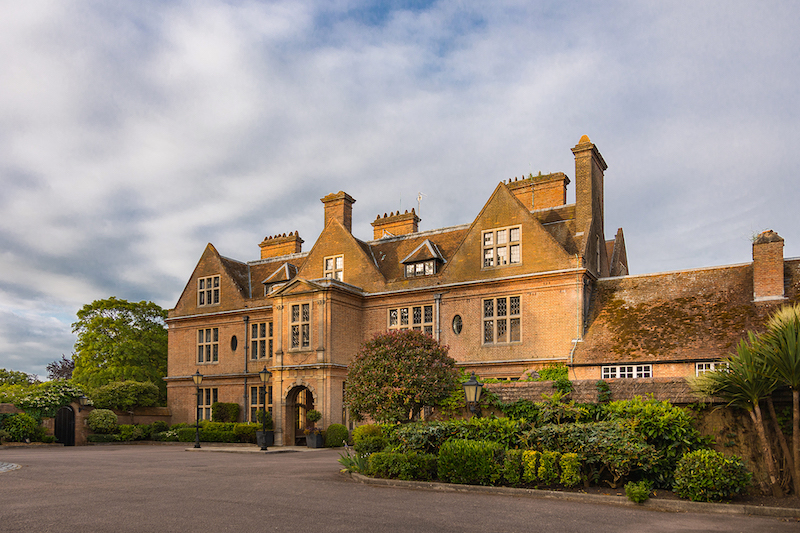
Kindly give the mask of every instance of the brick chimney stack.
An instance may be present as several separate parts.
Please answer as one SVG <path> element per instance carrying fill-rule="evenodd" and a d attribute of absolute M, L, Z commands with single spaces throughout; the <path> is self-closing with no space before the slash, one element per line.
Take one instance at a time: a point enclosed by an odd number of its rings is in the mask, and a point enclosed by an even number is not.
<path fill-rule="evenodd" d="M 299 232 L 291 232 L 287 234 L 266 237 L 259 245 L 261 249 L 261 259 L 265 259 L 275 257 L 301 252 L 303 240 L 299 237 Z"/>
<path fill-rule="evenodd" d="M 566 204 L 566 190 L 570 180 L 564 173 L 558 172 L 549 174 L 535 176 L 531 174 L 527 178 L 523 175 L 522 179 L 515 178 L 507 183 L 509 189 L 523 204 L 527 209 L 532 210 L 560 207 Z"/>
<path fill-rule="evenodd" d="M 331 219 L 337 219 L 344 227 L 348 232 L 352 233 L 352 205 L 356 200 L 342 190 L 337 193 L 331 193 L 322 198 L 321 201 L 324 205 L 325 215 L 324 225 L 327 226 Z"/>
<path fill-rule="evenodd" d="M 575 160 L 576 213 L 575 217 L 576 225 L 576 235 L 579 244 L 585 251 L 587 266 L 599 276 L 608 275 L 608 259 L 604 244 L 605 240 L 604 231 L 604 172 L 607 166 L 602 156 L 587 135 L 583 135 L 576 146 L 572 148 Z"/>
<path fill-rule="evenodd" d="M 374 229 L 374 239 L 377 240 L 389 236 L 397 236 L 410 234 L 418 232 L 418 224 L 421 219 L 417 216 L 413 207 L 410 213 L 407 209 L 402 215 L 399 210 L 397 213 L 392 212 L 388 216 L 385 212 L 382 218 L 379 214 L 375 221 L 371 223 Z"/>
<path fill-rule="evenodd" d="M 784 239 L 772 230 L 767 230 L 758 235 L 754 241 L 752 249 L 753 259 L 753 280 L 754 302 L 772 302 L 785 299 L 784 294 L 784 260 L 783 255 Z"/>

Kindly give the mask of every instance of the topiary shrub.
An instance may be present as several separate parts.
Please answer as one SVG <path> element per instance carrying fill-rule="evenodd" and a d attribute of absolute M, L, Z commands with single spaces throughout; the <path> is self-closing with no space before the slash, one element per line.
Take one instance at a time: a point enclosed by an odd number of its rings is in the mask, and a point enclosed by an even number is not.
<path fill-rule="evenodd" d="M 87 425 L 94 433 L 101 434 L 112 434 L 117 430 L 118 424 L 117 415 L 112 411 L 108 409 L 94 409 L 87 418 Z"/>
<path fill-rule="evenodd" d="M 652 482 L 645 480 L 637 482 L 629 482 L 624 485 L 626 495 L 628 499 L 636 503 L 645 503 L 649 498 L 650 493 L 652 489 Z"/>
<path fill-rule="evenodd" d="M 501 444 L 495 442 L 460 439 L 452 439 L 441 445 L 438 462 L 438 476 L 443 482 L 466 484 L 491 485 L 502 477 L 504 448 Z"/>
<path fill-rule="evenodd" d="M 373 435 L 362 438 L 354 444 L 355 451 L 360 455 L 367 455 L 382 451 L 387 447 L 387 439 L 381 435 Z"/>
<path fill-rule="evenodd" d="M 262 409 L 259 409 L 256 414 L 257 421 L 262 427 L 266 427 L 266 430 L 269 431 L 273 430 L 273 418 L 271 413 Z"/>
<path fill-rule="evenodd" d="M 545 484 L 553 484 L 559 479 L 560 475 L 558 466 L 559 466 L 560 453 L 555 451 L 543 451 L 539 459 L 539 467 L 537 473 L 540 481 Z"/>
<path fill-rule="evenodd" d="M 566 487 L 572 487 L 580 483 L 581 479 L 581 464 L 577 453 L 564 453 L 559 460 L 560 471 L 561 469 L 560 483 Z"/>
<path fill-rule="evenodd" d="M 349 432 L 345 425 L 339 424 L 332 424 L 326 429 L 325 446 L 328 447 L 341 447 L 345 445 L 349 438 Z"/>
<path fill-rule="evenodd" d="M 3 428 L 10 437 L 10 441 L 22 442 L 29 440 L 35 440 L 39 425 L 36 419 L 25 413 L 20 413 L 9 416 L 3 420 Z"/>
<path fill-rule="evenodd" d="M 726 457 L 717 451 L 705 449 L 687 453 L 679 460 L 675 473 L 674 491 L 682 498 L 687 498 L 693 501 L 717 501 L 730 498 L 743 493 L 750 484 L 752 475 L 747 469 L 742 459 L 737 456 Z"/>
<path fill-rule="evenodd" d="M 535 483 L 538 478 L 538 471 L 539 459 L 541 455 L 541 452 L 533 450 L 524 450 L 522 458 L 522 480 L 526 483 Z"/>
<path fill-rule="evenodd" d="M 212 421 L 215 422 L 232 423 L 238 420 L 240 411 L 240 407 L 238 403 L 215 402 L 211 405 L 212 415 Z"/>

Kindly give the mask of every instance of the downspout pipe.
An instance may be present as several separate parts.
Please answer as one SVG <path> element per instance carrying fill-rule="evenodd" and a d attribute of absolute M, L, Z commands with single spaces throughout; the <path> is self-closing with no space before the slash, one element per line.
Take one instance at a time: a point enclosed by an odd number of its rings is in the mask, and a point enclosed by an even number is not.
<path fill-rule="evenodd" d="M 247 378 L 248 368 L 248 364 L 249 334 L 249 324 L 250 318 L 247 314 L 243 319 L 245 327 L 244 344 L 244 371 L 245 375 L 244 380 L 243 403 L 244 407 L 244 411 L 242 420 L 245 421 L 249 419 L 248 398 L 248 383 Z"/>

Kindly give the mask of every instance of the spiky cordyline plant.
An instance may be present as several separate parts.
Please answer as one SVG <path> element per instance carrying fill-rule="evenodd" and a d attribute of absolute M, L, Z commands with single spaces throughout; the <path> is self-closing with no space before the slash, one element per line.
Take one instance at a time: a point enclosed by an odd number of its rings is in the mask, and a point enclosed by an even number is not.
<path fill-rule="evenodd" d="M 742 340 L 737 347 L 736 353 L 728 356 L 722 361 L 728 366 L 720 370 L 704 373 L 693 381 L 693 387 L 700 393 L 721 398 L 731 405 L 745 409 L 749 414 L 760 440 L 773 494 L 778 497 L 783 497 L 770 444 L 767 438 L 759 402 L 771 394 L 777 383 L 773 370 L 767 363 L 761 352 L 762 348 L 759 339 L 750 331 L 747 340 Z"/>
<path fill-rule="evenodd" d="M 779 383 L 789 386 L 792 392 L 793 430 L 792 440 L 793 472 L 794 489 L 795 495 L 800 495 L 800 305 L 796 304 L 792 306 L 785 306 L 773 314 L 768 323 L 768 330 L 761 338 L 763 354 L 768 365 L 774 369 L 775 375 Z"/>

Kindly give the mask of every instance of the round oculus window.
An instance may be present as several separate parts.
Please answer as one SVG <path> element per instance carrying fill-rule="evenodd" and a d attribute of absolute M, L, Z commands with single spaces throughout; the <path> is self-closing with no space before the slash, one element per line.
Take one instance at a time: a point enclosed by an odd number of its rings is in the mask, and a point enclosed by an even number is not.
<path fill-rule="evenodd" d="M 456 314 L 453 318 L 452 324 L 453 332 L 458 335 L 462 330 L 463 325 L 461 316 Z"/>
<path fill-rule="evenodd" d="M 236 336 L 235 335 L 231 337 L 230 347 L 231 346 L 231 351 L 236 351 L 236 350 L 238 346 L 238 340 Z"/>

